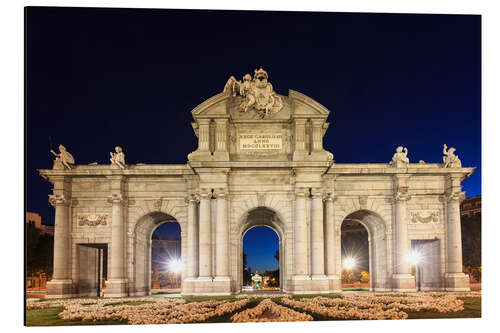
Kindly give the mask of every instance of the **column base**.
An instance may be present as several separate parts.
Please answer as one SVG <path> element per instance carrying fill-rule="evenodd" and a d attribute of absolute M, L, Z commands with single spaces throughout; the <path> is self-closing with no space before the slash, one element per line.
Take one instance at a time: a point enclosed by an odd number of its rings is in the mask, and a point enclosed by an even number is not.
<path fill-rule="evenodd" d="M 327 276 L 325 275 L 312 275 L 311 278 L 311 290 L 312 292 L 323 293 L 328 293 L 330 292 L 329 287 L 329 281 Z"/>
<path fill-rule="evenodd" d="M 124 297 L 128 296 L 128 280 L 126 279 L 111 279 L 106 281 L 106 287 L 104 291 L 104 297 L 108 298 L 119 297 Z"/>
<path fill-rule="evenodd" d="M 231 277 L 216 277 L 215 278 L 209 277 L 187 278 L 183 280 L 183 288 L 181 294 L 185 296 L 194 295 L 232 295 L 233 293 L 231 287 L 232 281 Z"/>
<path fill-rule="evenodd" d="M 392 287 L 393 291 L 400 292 L 416 292 L 416 288 L 415 279 L 412 274 L 393 274 L 392 277 Z"/>
<path fill-rule="evenodd" d="M 341 278 L 336 275 L 329 275 L 327 276 L 329 287 L 330 292 L 341 292 Z"/>
<path fill-rule="evenodd" d="M 469 276 L 461 272 L 459 273 L 445 273 L 445 290 L 448 291 L 470 291 L 470 283 Z"/>
<path fill-rule="evenodd" d="M 73 284 L 71 279 L 54 279 L 46 283 L 46 298 L 67 298 L 76 296 L 73 290 Z"/>

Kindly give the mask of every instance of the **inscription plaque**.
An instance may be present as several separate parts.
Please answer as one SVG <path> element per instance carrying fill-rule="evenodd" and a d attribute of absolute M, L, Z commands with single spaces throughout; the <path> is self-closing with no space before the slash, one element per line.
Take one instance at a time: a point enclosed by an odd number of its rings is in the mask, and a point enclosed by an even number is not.
<path fill-rule="evenodd" d="M 240 150 L 278 150 L 282 149 L 282 134 L 254 133 L 249 134 L 239 134 L 239 146 Z"/>

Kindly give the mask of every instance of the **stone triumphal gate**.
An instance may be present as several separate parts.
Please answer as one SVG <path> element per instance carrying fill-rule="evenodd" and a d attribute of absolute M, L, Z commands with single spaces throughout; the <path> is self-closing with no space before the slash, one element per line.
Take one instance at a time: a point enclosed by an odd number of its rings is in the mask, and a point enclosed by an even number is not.
<path fill-rule="evenodd" d="M 322 140 L 329 125 L 326 121 L 330 111 L 312 99 L 291 89 L 287 97 L 275 93 L 265 71 L 261 69 L 239 81 L 231 76 L 222 92 L 205 101 L 192 110 L 194 132 L 198 138 L 198 149 L 188 155 L 188 163 L 181 165 L 127 165 L 121 147 L 111 154 L 110 164 L 75 165 L 72 155 L 61 145 L 51 170 L 40 170 L 40 175 L 53 184 L 53 194 L 48 197 L 55 210 L 54 275 L 47 288 L 48 297 L 97 295 L 97 275 L 108 272 L 104 296 L 148 295 L 151 287 L 151 238 L 153 230 L 160 224 L 175 221 L 180 224 L 182 249 L 182 294 L 229 294 L 241 292 L 242 282 L 242 242 L 245 232 L 257 225 L 269 226 L 279 235 L 280 281 L 282 291 L 293 293 L 314 293 L 340 291 L 341 269 L 341 226 L 344 221 L 358 221 L 368 230 L 370 286 L 373 291 L 416 291 L 416 283 L 408 257 L 411 250 L 417 248 L 424 254 L 418 283 L 422 290 L 469 290 L 469 279 L 462 271 L 461 238 L 459 204 L 463 197 L 461 182 L 473 172 L 473 168 L 463 168 L 453 148 L 443 148 L 443 163 L 410 163 L 406 150 L 399 146 L 389 164 L 336 164 L 331 153 L 323 149 Z"/>

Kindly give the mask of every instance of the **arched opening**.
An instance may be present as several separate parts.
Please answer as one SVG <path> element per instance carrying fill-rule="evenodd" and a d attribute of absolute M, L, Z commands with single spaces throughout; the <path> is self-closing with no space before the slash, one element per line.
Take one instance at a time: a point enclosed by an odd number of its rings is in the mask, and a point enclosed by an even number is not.
<path fill-rule="evenodd" d="M 247 230 L 243 237 L 243 283 L 242 287 L 243 291 L 280 291 L 279 243 L 279 238 L 277 233 L 271 228 L 267 226 L 256 226 Z"/>
<path fill-rule="evenodd" d="M 345 219 L 342 224 L 341 229 L 341 251 L 342 273 L 341 275 L 342 287 L 345 290 L 353 289 L 358 290 L 362 290 L 369 289 L 370 272 L 369 265 L 369 241 L 367 229 L 360 223 L 356 220 L 350 219 Z"/>
<path fill-rule="evenodd" d="M 182 286 L 182 277 L 184 265 L 184 257 L 181 251 L 182 246 L 181 235 L 181 226 L 173 216 L 164 213 L 156 212 L 147 215 L 141 218 L 136 225 L 135 230 L 135 239 L 134 274 L 135 280 L 133 283 L 134 290 L 130 294 L 137 295 L 151 295 L 153 290 L 155 293 L 162 292 L 162 289 L 171 289 L 180 290 Z"/>
<path fill-rule="evenodd" d="M 286 271 L 282 268 L 286 267 L 285 259 L 286 257 L 285 253 L 284 226 L 276 212 L 266 207 L 259 207 L 249 211 L 241 221 L 239 233 L 240 235 L 238 245 L 238 262 L 236 274 L 238 276 L 237 283 L 237 288 L 243 292 L 252 292 L 259 291 L 279 292 L 284 290 L 286 281 Z M 254 284 L 252 285 L 251 279 L 251 275 L 247 276 L 249 267 L 251 274 L 255 274 L 257 270 L 262 279 L 262 284 L 265 288 L 256 289 Z M 247 253 L 246 264 L 244 262 L 244 251 L 251 251 L 253 247 L 255 254 Z M 247 273 L 244 272 L 246 266 Z"/>
<path fill-rule="evenodd" d="M 370 291 L 387 291 L 391 290 L 391 283 L 388 269 L 389 265 L 387 251 L 386 225 L 383 219 L 379 215 L 374 212 L 366 210 L 359 210 L 348 215 L 343 219 L 340 230 L 342 249 L 342 266 L 346 266 L 347 274 L 349 274 L 349 269 L 353 269 L 353 278 L 360 282 L 356 287 L 361 288 L 362 284 L 361 279 L 361 272 L 365 271 L 369 274 L 368 279 L 364 278 L 364 281 L 368 280 Z M 352 239 L 344 243 L 344 237 Z M 357 267 L 356 271 L 353 267 Z"/>
<path fill-rule="evenodd" d="M 152 293 L 160 293 L 176 291 L 180 293 L 181 283 L 182 262 L 181 253 L 181 231 L 179 222 L 166 222 L 157 226 L 152 233 L 151 248 L 151 281 Z"/>

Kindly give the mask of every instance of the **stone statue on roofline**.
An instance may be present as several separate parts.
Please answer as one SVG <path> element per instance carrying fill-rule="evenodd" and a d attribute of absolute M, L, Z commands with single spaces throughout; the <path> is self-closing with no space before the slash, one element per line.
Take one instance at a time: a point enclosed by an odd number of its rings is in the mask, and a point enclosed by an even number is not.
<path fill-rule="evenodd" d="M 409 150 L 405 147 L 399 146 L 396 149 L 396 153 L 394 153 L 392 160 L 388 163 L 392 166 L 399 167 L 405 166 L 409 164 L 409 158 L 407 157 L 408 151 Z"/>
<path fill-rule="evenodd" d="M 443 156 L 443 167 L 446 168 L 462 168 L 461 161 L 456 154 L 453 153 L 457 150 L 453 147 L 450 147 L 449 150 L 446 144 L 444 144 L 443 147 L 443 154 L 446 156 Z"/>
<path fill-rule="evenodd" d="M 280 96 L 273 91 L 272 83 L 268 82 L 268 74 L 261 66 L 259 70 L 254 70 L 254 75 L 253 80 L 251 74 L 246 74 L 243 78 L 243 82 L 236 80 L 234 76 L 231 76 L 228 80 L 224 88 L 224 93 L 229 93 L 233 96 L 239 95 L 245 98 L 243 102 L 240 105 L 240 112 L 247 112 L 251 109 L 255 109 L 260 118 L 266 118 L 280 111 L 283 107 L 283 102 Z"/>
<path fill-rule="evenodd" d="M 124 169 L 126 168 L 125 158 L 125 154 L 124 154 L 122 149 L 120 146 L 116 146 L 115 149 L 116 153 L 110 152 L 110 157 L 111 155 L 110 161 L 112 165 L 117 165 L 119 168 Z"/>
<path fill-rule="evenodd" d="M 56 157 L 54 161 L 54 165 L 53 168 L 56 169 L 61 168 L 65 168 L 71 170 L 72 168 L 71 166 L 75 164 L 75 161 L 73 157 L 66 149 L 63 145 L 59 145 L 59 153 L 57 153 L 53 150 L 51 148 L 50 152 Z"/>

